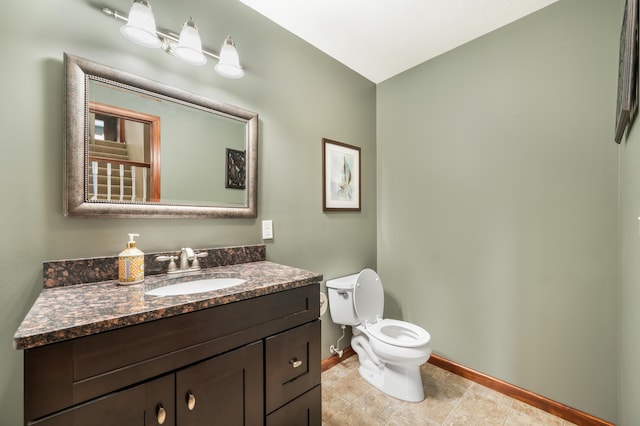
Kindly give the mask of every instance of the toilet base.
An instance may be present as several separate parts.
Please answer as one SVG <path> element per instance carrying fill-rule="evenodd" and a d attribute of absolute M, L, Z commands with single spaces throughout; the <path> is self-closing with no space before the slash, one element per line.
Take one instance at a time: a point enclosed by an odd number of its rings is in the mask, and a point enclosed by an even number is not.
<path fill-rule="evenodd" d="M 423 401 L 425 397 L 419 367 L 403 367 L 396 365 L 387 364 L 381 369 L 372 370 L 361 364 L 358 370 L 360 375 L 369 383 L 381 391 L 398 399 L 410 402 L 419 402 Z"/>
<path fill-rule="evenodd" d="M 415 364 L 411 365 L 403 365 L 392 363 L 383 363 L 373 352 L 365 335 L 357 334 L 352 337 L 351 346 L 358 355 L 360 365 L 359 370 L 360 375 L 368 382 L 375 387 L 385 393 L 398 399 L 410 402 L 419 402 L 424 400 L 424 391 L 420 371 L 420 365 Z"/>

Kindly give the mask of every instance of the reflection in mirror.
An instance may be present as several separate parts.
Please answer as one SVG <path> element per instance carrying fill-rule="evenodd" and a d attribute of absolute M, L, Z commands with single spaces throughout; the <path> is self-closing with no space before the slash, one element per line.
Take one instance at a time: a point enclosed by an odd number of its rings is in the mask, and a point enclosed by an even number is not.
<path fill-rule="evenodd" d="M 257 213 L 257 114 L 195 95 L 79 58 L 65 54 L 67 115 L 65 214 L 122 217 L 148 216 L 157 217 L 255 217 Z"/>
<path fill-rule="evenodd" d="M 87 183 L 89 201 L 106 200 L 153 202 L 160 202 L 160 117 L 95 102 L 89 102 L 89 127 Z"/>

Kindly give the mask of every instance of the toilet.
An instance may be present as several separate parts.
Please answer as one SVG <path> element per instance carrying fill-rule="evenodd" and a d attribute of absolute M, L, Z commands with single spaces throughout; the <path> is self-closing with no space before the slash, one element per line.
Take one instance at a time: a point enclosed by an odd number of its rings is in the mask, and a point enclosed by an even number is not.
<path fill-rule="evenodd" d="M 384 293 L 381 280 L 375 271 L 367 268 L 359 273 L 327 281 L 329 305 L 332 321 L 337 324 L 352 326 L 353 336 L 351 340 L 351 346 L 358 355 L 360 364 L 359 373 L 369 384 L 394 397 L 405 401 L 418 402 L 424 400 L 424 391 L 419 367 L 428 360 L 431 354 L 430 339 L 429 333 L 417 325 L 402 321 L 382 318 L 384 303 Z"/>

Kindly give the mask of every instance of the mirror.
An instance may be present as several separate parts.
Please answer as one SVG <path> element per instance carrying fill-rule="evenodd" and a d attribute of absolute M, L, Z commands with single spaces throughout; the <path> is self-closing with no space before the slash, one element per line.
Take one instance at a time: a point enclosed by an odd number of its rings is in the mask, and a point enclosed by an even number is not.
<path fill-rule="evenodd" d="M 257 217 L 257 140 L 258 114 L 218 102 L 74 56 L 64 54 L 66 111 L 64 213 L 71 216 L 136 217 Z"/>

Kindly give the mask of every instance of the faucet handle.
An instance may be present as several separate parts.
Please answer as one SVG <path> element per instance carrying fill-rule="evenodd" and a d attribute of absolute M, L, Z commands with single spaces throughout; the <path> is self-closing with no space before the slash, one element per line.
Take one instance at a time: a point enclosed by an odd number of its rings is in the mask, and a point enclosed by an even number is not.
<path fill-rule="evenodd" d="M 194 253 L 194 255 L 193 260 L 191 265 L 191 269 L 200 269 L 200 266 L 198 258 L 206 257 L 208 256 L 208 252 L 201 252 L 197 253 Z"/>
<path fill-rule="evenodd" d="M 156 257 L 157 262 L 158 261 L 169 261 L 167 272 L 170 273 L 176 271 L 177 269 L 175 261 L 177 258 L 177 256 L 169 256 L 161 255 Z"/>

